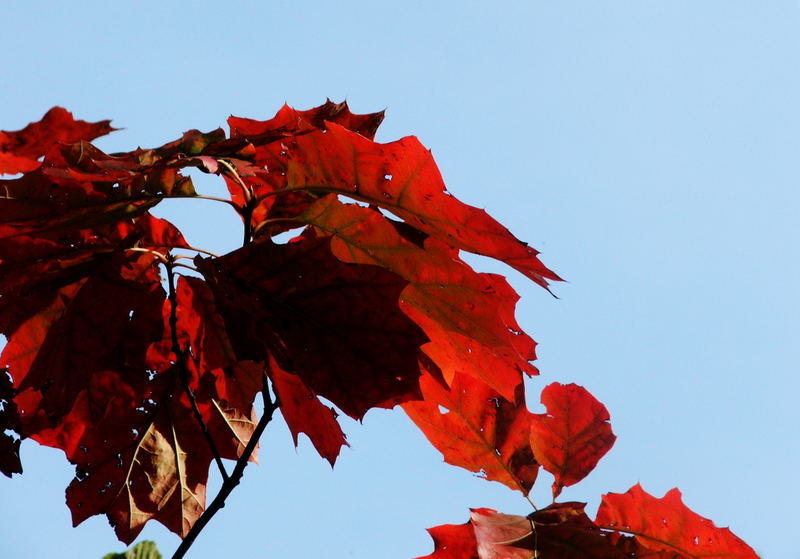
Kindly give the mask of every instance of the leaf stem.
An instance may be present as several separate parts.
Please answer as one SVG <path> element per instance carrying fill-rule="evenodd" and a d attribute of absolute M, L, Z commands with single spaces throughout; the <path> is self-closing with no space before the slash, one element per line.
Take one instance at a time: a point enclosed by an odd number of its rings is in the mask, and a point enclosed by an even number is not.
<path fill-rule="evenodd" d="M 224 159 L 221 158 L 216 161 L 223 166 L 228 172 L 233 180 L 239 185 L 242 190 L 244 198 L 246 203 L 249 203 L 253 196 L 252 190 L 246 185 L 232 164 Z"/>
<path fill-rule="evenodd" d="M 204 249 L 200 249 L 192 246 L 185 247 L 173 247 L 178 250 L 182 249 L 189 250 L 216 258 L 220 258 L 220 255 L 210 251 Z M 188 258 L 185 256 L 176 256 L 176 258 Z"/>
<path fill-rule="evenodd" d="M 175 286 L 175 275 L 172 267 L 180 264 L 175 264 L 173 255 L 168 253 L 166 267 L 168 278 L 170 309 L 169 321 L 172 341 L 172 349 L 175 354 L 180 375 L 184 390 L 188 397 L 195 417 L 198 422 L 210 448 L 224 481 L 228 481 L 229 477 L 223 463 L 219 452 L 204 421 L 189 383 L 189 373 L 186 361 L 186 354 L 182 349 L 178 340 L 177 325 L 177 300 Z"/>
<path fill-rule="evenodd" d="M 169 262 L 168 258 L 161 253 L 155 250 L 147 248 L 139 247 L 130 247 L 123 250 L 130 252 L 138 252 L 153 255 L 166 266 L 167 266 Z"/>
<path fill-rule="evenodd" d="M 262 393 L 264 404 L 263 414 L 252 434 L 230 477 L 226 479 L 215 498 L 196 521 L 173 555 L 171 559 L 182 559 L 199 534 L 215 514 L 224 507 L 225 501 L 236 486 L 240 483 L 244 470 L 250 459 L 267 424 L 272 420 L 274 413 L 281 405 L 276 391 L 274 400 L 270 397 L 268 380 L 266 372 L 262 372 Z"/>
<path fill-rule="evenodd" d="M 530 494 L 526 494 L 525 497 L 532 506 L 536 512 L 537 511 L 540 509 L 535 505 L 535 504 L 531 497 L 530 498 Z"/>

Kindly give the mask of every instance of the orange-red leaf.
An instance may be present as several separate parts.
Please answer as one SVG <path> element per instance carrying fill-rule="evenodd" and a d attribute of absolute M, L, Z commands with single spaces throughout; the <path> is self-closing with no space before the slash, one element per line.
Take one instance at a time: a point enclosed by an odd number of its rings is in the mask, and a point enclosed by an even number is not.
<path fill-rule="evenodd" d="M 512 402 L 505 399 L 481 381 L 470 376 L 460 374 L 455 376 L 449 390 L 444 388 L 440 382 L 428 375 L 423 376 L 420 382 L 425 401 L 407 403 L 402 406 L 404 410 L 430 441 L 443 455 L 446 462 L 480 474 L 486 479 L 500 482 L 527 495 L 537 477 L 538 469 L 529 441 L 529 424 L 532 415 L 525 406 L 523 386 L 518 387 L 516 399 Z"/>
<path fill-rule="evenodd" d="M 645 550 L 648 557 L 721 558 L 757 559 L 756 553 L 727 528 L 719 528 L 711 521 L 693 512 L 683 503 L 679 489 L 672 489 L 659 499 L 647 494 L 638 483 L 624 494 L 611 493 L 603 496 L 595 522 L 601 528 L 632 535 L 637 544 Z"/>
<path fill-rule="evenodd" d="M 537 415 L 531 423 L 530 434 L 530 443 L 536 458 L 546 470 L 553 474 L 555 478 L 552 488 L 554 498 L 559 495 L 563 487 L 575 484 L 586 477 L 610 448 L 616 439 L 608 422 L 610 418 L 605 406 L 598 401 L 584 388 L 574 384 L 565 385 L 554 383 L 547 386 L 542 392 L 541 399 L 547 410 L 547 414 Z"/>
<path fill-rule="evenodd" d="M 478 554 L 477 543 L 472 523 L 468 522 L 460 525 L 442 525 L 427 529 L 434 542 L 434 552 L 424 557 L 420 557 L 416 559 L 480 559 Z"/>
<path fill-rule="evenodd" d="M 549 280 L 560 279 L 538 260 L 536 251 L 517 239 L 504 227 L 482 210 L 463 204 L 447 192 L 431 153 L 413 136 L 386 144 L 380 144 L 330 122 L 325 132 L 317 130 L 293 137 L 285 142 L 286 188 L 338 193 L 386 209 L 415 228 L 439 239 L 454 248 L 490 257 L 507 263 L 537 283 L 546 287 Z"/>

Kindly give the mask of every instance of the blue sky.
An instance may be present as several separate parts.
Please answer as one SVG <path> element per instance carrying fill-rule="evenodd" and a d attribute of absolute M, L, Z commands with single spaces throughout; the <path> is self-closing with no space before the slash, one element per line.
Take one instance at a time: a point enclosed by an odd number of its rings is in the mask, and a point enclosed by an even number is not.
<path fill-rule="evenodd" d="M 531 407 L 536 412 L 539 389 L 553 381 L 581 383 L 608 407 L 618 443 L 585 481 L 564 491 L 562 499 L 586 501 L 593 512 L 603 492 L 623 492 L 638 482 L 657 497 L 677 485 L 693 510 L 734 531 L 766 558 L 800 557 L 794 538 L 800 471 L 798 351 L 800 329 L 798 195 L 800 3 L 726 1 L 694 2 L 402 2 L 244 2 L 106 3 L 16 2 L 5 7 L 0 22 L 0 129 L 18 129 L 58 103 L 87 121 L 108 118 L 124 130 L 98 142 L 108 152 L 161 144 L 190 128 L 208 130 L 222 125 L 229 114 L 268 119 L 285 101 L 299 109 L 346 98 L 356 113 L 388 109 L 378 140 L 387 142 L 412 133 L 432 150 L 450 191 L 466 202 L 483 208 L 540 251 L 544 262 L 569 281 L 556 287 L 557 300 L 510 270 L 475 259 L 477 267 L 506 274 L 521 295 L 518 321 L 539 343 L 541 377 L 529 382 Z M 230 556 L 412 558 L 433 550 L 425 527 L 466 521 L 469 507 L 486 506 L 524 515 L 530 508 L 519 495 L 447 465 L 400 412 L 374 412 L 345 427 L 350 443 L 333 472 L 304 439 L 296 451 L 280 420 L 267 427 L 258 467 L 248 468 L 244 481 L 193 547 L 191 558 Z M 23 445 L 24 476 L 0 480 L 0 530 L 3 558 L 91 558 L 122 549 L 102 516 L 73 529 L 62 493 L 74 473 L 60 451 Z M 176 221 L 194 245 L 219 250 L 235 248 L 239 235 L 236 217 L 198 200 L 194 205 L 165 205 L 160 214 Z M 169 556 L 179 540 L 154 524 L 142 533 Z M 543 475 L 534 499 L 547 504 L 549 480 Z"/>

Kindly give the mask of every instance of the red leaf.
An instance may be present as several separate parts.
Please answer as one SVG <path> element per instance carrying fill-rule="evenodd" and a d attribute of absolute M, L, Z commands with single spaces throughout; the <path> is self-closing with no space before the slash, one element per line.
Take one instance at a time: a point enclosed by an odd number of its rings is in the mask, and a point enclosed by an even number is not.
<path fill-rule="evenodd" d="M 479 472 L 486 479 L 500 482 L 527 495 L 537 477 L 538 467 L 529 444 L 529 424 L 532 415 L 525 406 L 523 386 L 519 384 L 516 399 L 512 402 L 507 401 L 485 384 L 471 376 L 456 375 L 448 391 L 438 381 L 426 374 L 420 381 L 424 397 L 423 402 L 410 402 L 403 405 L 404 410 L 430 441 L 444 456 L 445 461 L 473 472 Z"/>
<path fill-rule="evenodd" d="M 181 329 L 187 333 L 201 370 L 207 371 L 232 365 L 238 361 L 228 336 L 224 321 L 217 310 L 213 294 L 207 283 L 199 278 L 180 276 L 177 282 L 176 290 L 177 316 Z"/>
<path fill-rule="evenodd" d="M 342 261 L 381 266 L 405 278 L 411 284 L 401 293 L 401 309 L 421 326 L 431 341 L 422 348 L 441 370 L 448 382 L 458 372 L 466 373 L 482 380 L 510 400 L 514 399 L 517 386 L 522 382 L 521 371 L 531 374 L 538 373 L 529 361 L 535 359 L 535 342 L 520 329 L 514 317 L 514 307 L 519 297 L 501 276 L 477 273 L 459 259 L 456 252 L 431 238 L 408 240 L 401 232 L 408 233 L 410 228 L 388 220 L 374 209 L 340 203 L 335 196 L 329 195 L 315 203 L 297 219 L 332 235 L 331 249 Z"/>
<path fill-rule="evenodd" d="M 604 494 L 595 522 L 601 528 L 632 535 L 635 541 L 646 550 L 647 556 L 673 556 L 691 558 L 717 557 L 734 558 L 758 558 L 754 551 L 727 528 L 718 528 L 709 520 L 695 513 L 683 504 L 679 490 L 673 488 L 660 499 L 647 494 L 638 483 L 624 494 Z"/>
<path fill-rule="evenodd" d="M 274 390 L 279 395 L 281 412 L 292 434 L 295 446 L 298 444 L 298 434 L 302 432 L 307 435 L 320 455 L 328 461 L 333 466 L 343 445 L 349 446 L 342 430 L 336 419 L 337 415 L 333 409 L 322 404 L 313 392 L 305 386 L 299 376 L 285 372 L 273 362 L 270 367 Z"/>
<path fill-rule="evenodd" d="M 434 552 L 424 557 L 420 557 L 416 559 L 479 559 L 476 539 L 472 523 L 468 522 L 466 524 L 456 525 L 443 525 L 427 529 L 434 542 Z"/>
<path fill-rule="evenodd" d="M 439 239 L 454 248 L 490 257 L 507 263 L 545 288 L 548 281 L 560 279 L 538 260 L 536 251 L 514 237 L 511 233 L 482 210 L 463 204 L 448 193 L 429 150 L 423 147 L 415 137 L 409 137 L 387 144 L 380 144 L 330 122 L 325 131 L 316 130 L 290 139 L 281 143 L 285 169 L 285 188 L 336 193 L 386 209 L 415 228 Z"/>
<path fill-rule="evenodd" d="M 48 111 L 40 121 L 29 124 L 21 130 L 12 132 L 0 131 L 0 174 L 10 174 L 31 171 L 40 165 L 37 159 L 45 154 L 53 146 L 57 143 L 74 143 L 84 140 L 88 141 L 116 130 L 109 126 L 110 120 L 91 123 L 80 120 L 74 120 L 71 113 L 60 107 L 54 107 Z"/>
<path fill-rule="evenodd" d="M 152 381 L 136 389 L 113 371 L 96 372 L 76 399 L 72 409 L 52 428 L 41 431 L 33 437 L 42 444 L 62 448 L 77 468 L 76 478 L 67 489 L 67 502 L 72 511 L 75 526 L 94 514 L 106 514 L 120 539 L 127 544 L 134 540 L 148 520 L 155 519 L 183 537 L 204 510 L 207 475 L 212 456 L 181 385 L 176 366 L 156 374 Z M 215 384 L 199 382 L 191 361 L 195 399 L 210 433 L 223 458 L 238 459 L 246 445 L 255 426 L 255 417 L 224 405 L 214 392 Z M 219 371 L 217 382 L 224 382 L 225 376 Z"/>
<path fill-rule="evenodd" d="M 546 470 L 556 477 L 552 487 L 554 499 L 559 495 L 563 487 L 575 484 L 588 475 L 613 444 L 616 438 L 613 434 L 609 422 L 610 417 L 605 407 L 584 388 L 574 384 L 564 385 L 554 383 L 547 386 L 542 392 L 541 400 L 547 409 L 547 414 L 535 415 L 535 419 L 531 422 L 530 443 L 536 458 Z"/>
<path fill-rule="evenodd" d="M 64 304 L 65 291 L 49 308 L 32 318 L 13 336 L 0 357 L 3 366 L 7 366 L 19 392 L 33 391 L 41 393 L 41 401 L 36 402 L 37 409 L 45 414 L 49 422 L 57 421 L 70 410 L 77 396 L 85 387 L 94 372 L 105 370 L 128 371 L 129 382 L 145 376 L 144 356 L 147 346 L 162 335 L 161 309 L 165 295 L 160 285 L 145 284 L 114 277 L 112 268 L 104 275 L 96 275 L 84 282 L 69 302 Z M 45 427 L 35 409 L 20 406 L 25 434 L 32 434 Z"/>
<path fill-rule="evenodd" d="M 205 485 L 211 453 L 190 410 L 175 399 L 166 401 L 160 406 L 148 406 L 139 400 L 139 396 L 116 375 L 109 372 L 95 375 L 87 391 L 82 393 L 71 413 L 57 429 L 37 436 L 41 443 L 65 448 L 71 461 L 78 465 L 76 477 L 67 489 L 67 503 L 73 514 L 73 524 L 77 525 L 92 515 L 106 513 L 121 542 L 133 542 L 149 518 L 155 518 L 183 537 L 203 510 L 205 503 Z"/>
<path fill-rule="evenodd" d="M 346 102 L 336 103 L 327 100 L 325 104 L 307 111 L 296 110 L 285 104 L 271 120 L 261 121 L 231 116 L 228 120 L 232 138 L 257 136 L 282 131 L 286 134 L 295 134 L 317 129 L 325 130 L 329 121 L 373 140 L 376 131 L 385 116 L 383 112 L 360 115 L 351 113 Z"/>
<path fill-rule="evenodd" d="M 419 397 L 417 354 L 426 337 L 398 308 L 398 298 L 406 283 L 399 276 L 375 266 L 345 264 L 331 254 L 329 238 L 305 238 L 283 246 L 267 242 L 253 243 L 218 259 L 196 259 L 197 266 L 209 282 L 226 323 L 231 340 L 240 358 L 262 360 L 273 354 L 282 369 L 299 375 L 308 388 L 329 400 L 350 416 L 360 418 L 372 407 L 391 407 L 403 401 Z"/>

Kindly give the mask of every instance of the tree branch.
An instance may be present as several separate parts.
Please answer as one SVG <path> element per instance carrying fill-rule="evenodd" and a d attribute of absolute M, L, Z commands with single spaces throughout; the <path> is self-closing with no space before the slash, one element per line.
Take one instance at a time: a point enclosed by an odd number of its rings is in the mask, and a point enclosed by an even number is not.
<path fill-rule="evenodd" d="M 186 354 L 180 346 L 177 330 L 177 306 L 175 286 L 175 277 L 173 269 L 175 265 L 173 254 L 169 254 L 165 265 L 168 277 L 169 297 L 171 307 L 169 320 L 172 342 L 172 349 L 176 356 L 179 372 L 184 390 L 188 397 L 195 417 L 208 444 L 222 476 L 223 480 L 227 481 L 229 477 L 223 463 L 219 452 L 204 421 L 189 383 L 189 373 L 186 361 Z"/>
<path fill-rule="evenodd" d="M 225 506 L 225 501 L 236 486 L 240 483 L 244 470 L 250 459 L 267 424 L 272 420 L 274 412 L 281 406 L 277 392 L 274 400 L 270 397 L 267 373 L 262 371 L 262 395 L 264 403 L 264 408 L 262 416 L 252 434 L 230 477 L 225 479 L 220 490 L 212 502 L 205 510 L 192 527 L 173 555 L 172 559 L 182 559 L 199 534 L 215 514 Z"/>

